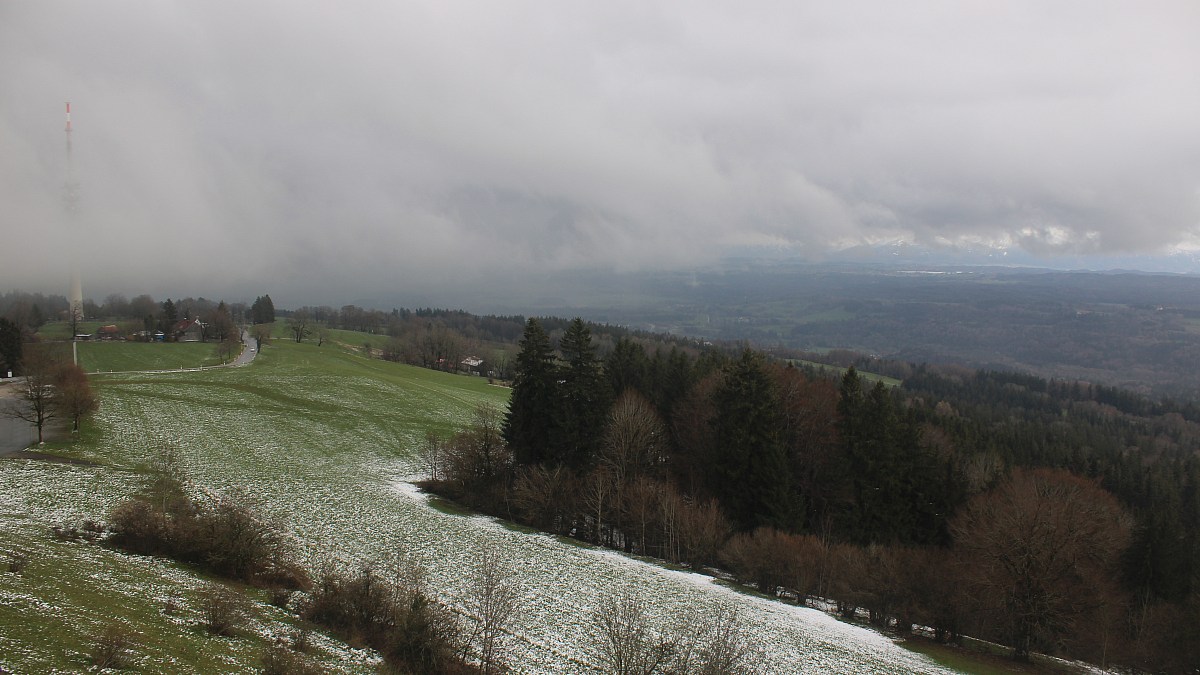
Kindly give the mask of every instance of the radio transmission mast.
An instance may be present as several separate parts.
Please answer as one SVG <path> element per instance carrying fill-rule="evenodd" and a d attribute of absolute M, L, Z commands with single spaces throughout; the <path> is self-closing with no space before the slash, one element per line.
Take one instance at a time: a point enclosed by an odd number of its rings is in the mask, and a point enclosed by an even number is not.
<path fill-rule="evenodd" d="M 67 176 L 64 188 L 64 199 L 69 229 L 75 230 L 79 198 L 79 187 L 73 173 L 71 105 L 69 100 L 66 104 L 66 121 L 65 130 L 66 142 Z M 73 340 L 77 332 L 78 324 L 83 318 L 83 298 L 78 260 L 74 242 L 75 237 L 71 236 L 72 248 L 70 253 L 71 277 L 68 299 L 69 303 L 69 318 Z"/>

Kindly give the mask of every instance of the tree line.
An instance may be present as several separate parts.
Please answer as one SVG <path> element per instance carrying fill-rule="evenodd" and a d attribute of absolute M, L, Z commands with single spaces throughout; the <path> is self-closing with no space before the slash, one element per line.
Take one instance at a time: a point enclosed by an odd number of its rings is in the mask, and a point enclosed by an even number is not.
<path fill-rule="evenodd" d="M 956 369 L 908 365 L 911 377 L 898 389 L 870 382 L 851 367 L 841 378 L 790 366 L 750 350 L 647 348 L 626 336 L 601 355 L 586 324 L 577 318 L 554 341 L 537 318 L 526 323 L 513 367 L 513 391 L 508 411 L 480 410 L 469 428 L 449 438 L 428 437 L 423 452 L 434 489 L 482 510 L 596 543 L 699 567 L 719 564 L 764 592 L 792 598 L 831 598 L 842 612 L 905 631 L 925 625 L 946 641 L 965 634 L 1006 643 L 1024 660 L 1034 651 L 1181 672 L 1200 663 L 1194 648 L 1197 607 L 1195 554 L 1200 478 L 1195 457 L 1197 427 L 1183 406 L 1143 407 L 1108 389 Z"/>

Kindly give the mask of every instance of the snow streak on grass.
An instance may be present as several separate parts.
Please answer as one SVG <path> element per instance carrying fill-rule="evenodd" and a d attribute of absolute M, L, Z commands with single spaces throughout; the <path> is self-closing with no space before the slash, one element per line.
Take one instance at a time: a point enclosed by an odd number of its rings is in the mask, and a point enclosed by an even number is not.
<path fill-rule="evenodd" d="M 472 407 L 480 403 L 504 404 L 508 391 L 487 385 L 485 381 L 367 360 L 326 348 L 281 343 L 269 348 L 248 368 L 171 375 L 111 377 L 102 384 L 103 406 L 96 422 L 103 432 L 88 453 L 110 465 L 84 468 L 12 463 L 0 467 L 0 508 L 20 515 L 0 522 L 0 534 L 29 529 L 32 524 L 83 516 L 98 517 L 137 484 L 137 476 L 120 470 L 148 465 L 166 447 L 174 452 L 198 491 L 244 487 L 261 500 L 261 508 L 293 531 L 311 569 L 328 562 L 350 566 L 371 563 L 384 572 L 403 559 L 424 567 L 431 590 L 454 606 L 465 606 L 475 553 L 484 545 L 497 545 L 519 571 L 525 599 L 513 640 L 512 661 L 518 673 L 596 673 L 596 655 L 588 637 L 589 614 L 605 591 L 623 586 L 635 589 L 652 613 L 666 622 L 690 612 L 701 617 L 717 606 L 734 607 L 763 649 L 767 673 L 947 672 L 927 658 L 900 648 L 879 633 L 838 622 L 822 613 L 736 593 L 700 575 L 669 570 L 606 551 L 564 543 L 550 536 L 517 532 L 489 518 L 448 514 L 433 508 L 405 479 L 418 471 L 414 453 L 428 428 L 446 433 L 467 421 Z M 142 600 L 195 591 L 184 581 L 171 578 L 160 564 L 143 581 L 129 583 Z M 14 589 L 11 601 L 0 584 L 0 621 L 30 596 L 28 608 L 14 611 L 21 618 L 47 596 Z M 368 666 L 361 653 L 347 651 L 326 656 L 348 672 Z M 121 556 L 98 549 L 48 542 L 43 544 L 103 557 L 108 565 Z M 257 629 L 264 642 L 287 626 L 279 622 Z M 0 667 L 40 670 L 23 655 Z M 25 637 L 0 643 L 0 653 L 24 643 Z M 158 667 L 168 667 L 167 656 L 146 656 Z M 230 646 L 225 653 L 236 661 L 238 653 Z"/>

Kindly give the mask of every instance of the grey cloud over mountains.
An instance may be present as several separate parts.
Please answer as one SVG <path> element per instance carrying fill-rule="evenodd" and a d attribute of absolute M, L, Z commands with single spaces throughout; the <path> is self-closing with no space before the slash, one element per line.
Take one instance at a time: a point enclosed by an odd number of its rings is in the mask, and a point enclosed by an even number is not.
<path fill-rule="evenodd" d="M 1034 253 L 1102 254 L 1200 248 L 1200 40 L 1200 6 L 1193 2 L 813 3 L 493 3 L 359 1 L 346 3 L 129 1 L 99 2 L 0 3 L 0 216 L 8 252 L 0 280 L 9 287 L 58 279 L 57 261 L 74 241 L 90 275 L 174 275 L 195 282 L 423 285 L 484 280 L 493 268 L 624 269 L 697 264 L 735 247 L 769 246 L 813 256 L 844 246 L 901 239 L 926 245 L 1019 247 Z M 82 194 L 76 223 L 64 222 L 62 103 L 75 106 L 74 171 Z"/>

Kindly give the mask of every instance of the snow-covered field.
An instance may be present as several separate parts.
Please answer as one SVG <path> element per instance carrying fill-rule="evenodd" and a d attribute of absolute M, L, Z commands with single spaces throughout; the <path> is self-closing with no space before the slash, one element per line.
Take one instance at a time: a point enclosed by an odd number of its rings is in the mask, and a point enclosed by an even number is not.
<path fill-rule="evenodd" d="M 553 537 L 516 531 L 490 518 L 449 514 L 434 508 L 406 479 L 419 471 L 413 453 L 430 427 L 446 430 L 468 419 L 471 407 L 480 402 L 502 403 L 508 393 L 476 378 L 456 377 L 346 357 L 331 358 L 307 345 L 271 347 L 251 368 L 147 377 L 112 378 L 102 386 L 103 406 L 95 421 L 102 433 L 89 453 L 104 464 L 95 467 L 9 461 L 0 466 L 0 548 L 44 524 L 103 517 L 110 507 L 140 486 L 140 474 L 125 470 L 150 463 L 166 448 L 172 451 L 199 491 L 244 487 L 261 499 L 261 508 L 284 523 L 295 535 L 312 568 L 327 562 L 355 565 L 369 562 L 384 569 L 400 560 L 416 562 L 426 570 L 431 588 L 444 600 L 461 606 L 476 552 L 483 546 L 498 546 L 518 571 L 525 599 L 511 640 L 509 661 L 517 673 L 599 673 L 588 635 L 588 615 L 603 594 L 617 587 L 634 589 L 651 613 L 666 623 L 691 611 L 703 615 L 720 605 L 735 609 L 761 649 L 765 673 L 951 673 L 873 631 L 839 622 L 821 612 L 734 592 L 701 575 L 667 569 L 610 552 L 565 543 Z M 149 597 L 192 590 L 198 583 L 172 567 L 144 563 Z M 37 598 L 20 597 L 12 580 L 0 579 L 0 618 L 35 611 Z M 370 669 L 363 652 L 327 647 L 326 654 L 348 672 Z M 0 656 L 0 668 L 29 673 L 37 662 L 20 656 Z M 0 621 L 0 655 L 21 650 Z M 283 630 L 264 618 L 258 631 Z M 98 549 L 86 554 L 115 559 L 119 555 Z M 78 556 L 89 547 L 69 544 Z M 48 542 L 47 550 L 68 545 Z"/>

